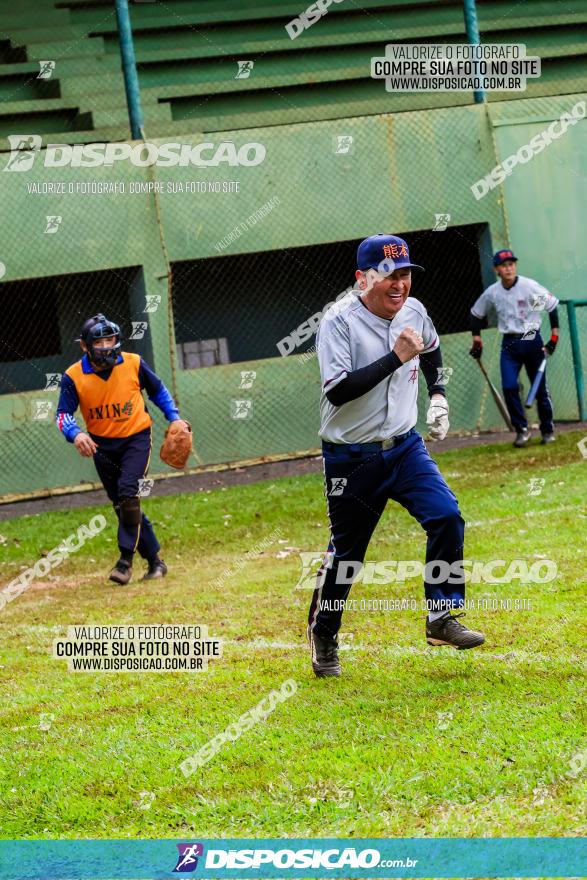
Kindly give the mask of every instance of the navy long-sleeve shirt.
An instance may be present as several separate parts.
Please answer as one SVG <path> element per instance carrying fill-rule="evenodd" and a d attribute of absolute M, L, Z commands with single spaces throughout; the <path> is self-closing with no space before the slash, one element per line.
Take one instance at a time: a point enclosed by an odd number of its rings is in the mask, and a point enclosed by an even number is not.
<path fill-rule="evenodd" d="M 73 443 L 77 435 L 82 431 L 77 424 L 74 414 L 79 407 L 79 399 L 75 385 L 71 378 L 64 372 L 61 382 L 60 394 L 56 416 L 56 424 L 69 442 Z M 171 394 L 160 378 L 141 357 L 139 371 L 139 377 L 140 387 L 146 391 L 149 399 L 161 410 L 168 421 L 172 421 L 180 418 L 178 409 Z M 95 372 L 97 376 L 106 381 L 118 364 L 123 363 L 123 355 L 119 355 L 117 362 L 112 368 L 102 371 L 95 371 L 92 366 L 86 353 L 82 359 L 82 368 L 84 373 Z"/>

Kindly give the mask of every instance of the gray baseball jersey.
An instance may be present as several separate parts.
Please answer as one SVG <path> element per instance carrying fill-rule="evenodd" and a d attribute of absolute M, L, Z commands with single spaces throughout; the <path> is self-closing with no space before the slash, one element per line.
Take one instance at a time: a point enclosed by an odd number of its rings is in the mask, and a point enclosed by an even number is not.
<path fill-rule="evenodd" d="M 364 443 L 384 440 L 405 433 L 416 425 L 417 417 L 419 358 L 413 358 L 361 397 L 337 407 L 328 401 L 324 390 L 333 388 L 350 372 L 365 366 L 390 353 L 401 331 L 410 326 L 422 336 L 426 353 L 439 346 L 438 336 L 424 306 L 417 300 L 410 296 L 393 319 L 389 320 L 373 315 L 358 297 L 359 291 L 352 291 L 328 309 L 322 320 L 318 331 L 316 344 L 322 381 L 320 438 L 335 443 Z"/>
<path fill-rule="evenodd" d="M 486 289 L 472 306 L 471 313 L 478 318 L 486 317 L 489 311 L 496 312 L 499 332 L 505 334 L 523 333 L 539 329 L 543 313 L 552 311 L 560 301 L 544 287 L 535 280 L 519 275 L 515 284 L 509 289 L 504 288 L 501 279 Z"/>

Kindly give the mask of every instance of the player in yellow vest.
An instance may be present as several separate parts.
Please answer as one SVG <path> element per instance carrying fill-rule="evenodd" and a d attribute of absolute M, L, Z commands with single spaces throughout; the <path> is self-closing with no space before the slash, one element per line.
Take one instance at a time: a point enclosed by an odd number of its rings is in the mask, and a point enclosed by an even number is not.
<path fill-rule="evenodd" d="M 131 580 L 133 558 L 136 550 L 149 564 L 143 580 L 166 576 L 167 567 L 159 555 L 160 546 L 150 522 L 141 509 L 140 490 L 149 468 L 152 444 L 151 429 L 152 421 L 141 392 L 146 390 L 150 400 L 160 408 L 169 422 L 181 421 L 176 404 L 162 381 L 139 355 L 121 351 L 121 335 L 119 326 L 99 314 L 85 321 L 79 341 L 85 356 L 66 370 L 62 378 L 56 422 L 67 440 L 75 445 L 82 456 L 94 458 L 95 467 L 119 519 L 118 538 L 120 557 L 110 574 L 110 580 L 125 585 Z M 85 422 L 86 433 L 77 426 L 74 414 L 79 406 Z"/>

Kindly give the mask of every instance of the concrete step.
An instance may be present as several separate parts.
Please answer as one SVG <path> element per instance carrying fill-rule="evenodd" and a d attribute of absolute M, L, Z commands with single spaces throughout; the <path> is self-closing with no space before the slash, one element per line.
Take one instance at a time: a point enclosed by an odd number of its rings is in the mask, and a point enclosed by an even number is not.
<path fill-rule="evenodd" d="M 105 108 L 91 108 L 59 99 L 53 100 L 49 99 L 34 105 L 30 102 L 0 102 L 0 131 L 4 135 L 17 131 L 40 134 L 50 131 L 60 131 L 59 141 L 69 142 L 69 135 L 77 131 L 99 130 L 128 125 L 128 109 L 126 104 Z M 149 127 L 154 126 L 168 128 L 172 122 L 170 105 L 162 103 L 150 103 L 144 106 L 145 125 Z"/>
<path fill-rule="evenodd" d="M 81 144 L 120 142 L 130 141 L 130 128 L 128 124 L 98 129 L 75 130 L 67 132 L 60 131 L 46 132 L 34 132 L 41 135 L 43 146 L 56 143 Z M 148 127 L 147 134 L 147 140 L 160 139 L 165 140 L 183 134 L 193 136 L 203 136 L 198 131 L 193 120 L 179 124 L 155 124 Z M 11 148 L 6 135 L 15 131 L 13 124 L 11 131 L 0 133 L 0 153 L 10 152 Z M 5 161 L 0 158 L 0 167 L 4 167 Z"/>
<path fill-rule="evenodd" d="M 34 4 L 34 8 L 26 8 L 20 0 L 20 8 L 11 12 L 3 10 L 2 15 L 2 31 L 10 36 L 11 31 L 26 29 L 30 27 L 37 27 L 41 18 L 49 22 L 52 27 L 68 27 L 72 24 L 69 9 L 58 9 L 50 2 L 44 3 L 38 2 Z"/>
<path fill-rule="evenodd" d="M 79 103 L 59 98 L 48 98 L 44 100 L 35 102 L 34 104 L 30 101 L 4 101 L 0 102 L 0 117 L 16 117 L 26 115 L 30 117 L 40 113 L 79 112 Z"/>
<path fill-rule="evenodd" d="M 61 83 L 62 95 L 69 97 L 75 97 L 86 96 L 98 93 L 112 92 L 116 93 L 121 92 L 124 94 L 124 81 L 122 71 L 120 67 L 120 60 L 118 60 L 118 68 L 117 72 L 104 71 L 102 67 L 98 72 L 97 70 L 87 71 L 86 75 L 73 77 L 64 77 Z"/>
<path fill-rule="evenodd" d="M 248 79 L 235 79 L 236 63 L 226 58 L 221 61 L 210 60 L 206 63 L 195 61 L 193 68 L 182 64 L 177 71 L 178 77 L 184 75 L 184 81 L 149 84 L 156 78 L 157 70 L 144 65 L 139 75 L 142 99 L 147 102 L 154 102 L 158 99 L 188 98 L 193 95 L 206 95 L 227 94 L 330 82 L 369 78 L 369 58 L 380 51 L 378 44 L 361 44 L 348 49 L 344 55 L 330 57 L 327 62 L 321 55 L 306 55 L 292 57 L 290 65 L 285 67 L 281 58 L 268 55 L 259 61 Z M 122 74 L 119 69 L 116 74 L 108 72 L 96 77 L 95 73 L 62 80 L 61 87 L 63 96 L 68 98 L 97 100 L 95 96 L 96 82 L 105 101 L 106 94 L 125 95 Z M 547 44 L 541 41 L 528 42 L 528 54 L 539 54 L 543 61 L 565 57 L 569 59 L 587 54 L 587 41 L 578 40 L 572 43 L 565 42 L 564 46 Z M 234 69 L 227 76 L 229 65 L 234 65 Z M 168 79 L 175 71 L 168 71 Z"/>
<path fill-rule="evenodd" d="M 60 85 L 57 80 L 50 79 L 46 80 L 35 78 L 39 70 L 38 64 L 35 68 L 36 74 L 24 74 L 5 76 L 0 76 L 0 101 L 15 101 L 19 102 L 36 101 L 42 101 L 46 99 L 55 99 L 61 97 Z"/>
<path fill-rule="evenodd" d="M 26 28 L 5 28 L 3 22 L 3 28 L 10 38 L 12 45 L 31 45 L 37 43 L 57 42 L 66 41 L 69 43 L 74 43 L 86 38 L 79 30 L 72 27 L 69 24 L 52 26 L 53 21 L 50 26 L 40 27 L 37 20 L 34 26 Z"/>
<path fill-rule="evenodd" d="M 189 41 L 187 45 L 163 45 L 164 35 L 160 39 L 161 48 L 154 48 L 141 45 L 140 33 L 136 34 L 135 48 L 138 67 L 151 63 L 204 58 L 225 58 L 229 55 L 234 57 L 247 58 L 259 52 L 266 54 L 278 53 L 295 54 L 316 50 L 368 43 L 378 43 L 382 48 L 386 41 L 416 41 L 420 39 L 435 40 L 441 42 L 464 42 L 461 19 L 449 19 L 442 23 L 414 25 L 406 25 L 386 11 L 379 16 L 380 24 L 367 20 L 363 29 L 353 31 L 328 29 L 326 21 L 321 29 L 312 29 L 304 34 L 303 40 L 276 40 L 276 33 L 268 29 L 261 31 L 256 39 L 234 39 Z M 508 32 L 513 29 L 524 30 L 526 43 L 530 43 L 534 40 L 542 42 L 541 28 L 546 42 L 549 34 L 541 24 L 526 16 L 521 15 L 514 17 L 510 15 L 507 19 L 499 18 L 486 20 L 483 33 L 491 32 L 491 42 L 511 42 Z M 581 26 L 587 25 L 587 9 L 583 12 L 570 12 L 557 16 L 557 25 L 577 28 L 577 40 L 581 39 Z M 109 37 L 105 49 L 107 58 L 116 55 L 115 45 Z M 559 48 L 560 54 L 565 55 L 565 43 L 561 42 Z"/>
<path fill-rule="evenodd" d="M 89 111 L 93 122 L 93 127 L 98 130 L 104 128 L 122 125 L 129 122 L 128 107 L 126 106 L 108 109 L 96 108 Z M 143 106 L 146 128 L 150 129 L 151 125 L 162 125 L 169 126 L 173 121 L 169 104 L 164 104 L 156 103 Z"/>
<path fill-rule="evenodd" d="M 75 107 L 53 111 L 38 110 L 34 112 L 22 113 L 18 115 L 0 116 L 0 137 L 4 138 L 11 134 L 25 135 L 29 134 L 42 135 L 49 132 L 59 131 L 58 141 L 67 141 L 78 126 L 79 109 Z"/>
<path fill-rule="evenodd" d="M 57 62 L 53 76 L 74 77 L 78 75 L 88 75 L 88 58 L 72 58 L 62 57 L 54 60 Z M 39 60 L 25 60 L 21 62 L 0 64 L 0 81 L 4 76 L 21 75 L 35 76 L 39 71 Z M 97 54 L 93 62 L 104 68 L 105 72 L 110 72 L 121 69 L 120 60 L 114 56 Z"/>
<path fill-rule="evenodd" d="M 44 60 L 48 59 L 55 60 L 58 64 L 61 57 L 74 58 L 87 58 L 89 63 L 95 57 L 104 54 L 105 48 L 103 38 L 99 37 L 82 40 L 72 43 L 68 41 L 38 42 L 26 47 L 27 60 Z"/>

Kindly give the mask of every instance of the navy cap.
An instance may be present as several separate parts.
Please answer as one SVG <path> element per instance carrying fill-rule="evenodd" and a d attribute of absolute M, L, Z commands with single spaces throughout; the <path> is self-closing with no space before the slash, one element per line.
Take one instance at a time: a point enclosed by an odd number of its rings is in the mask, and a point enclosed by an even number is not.
<path fill-rule="evenodd" d="M 425 271 L 421 266 L 411 263 L 408 245 L 402 238 L 390 234 L 378 233 L 362 241 L 358 248 L 357 255 L 357 265 L 359 270 L 364 271 L 370 268 L 376 269 L 383 274 L 390 274 L 396 269 L 407 268 Z"/>
<path fill-rule="evenodd" d="M 517 258 L 514 254 L 512 250 L 505 249 L 496 252 L 493 258 L 493 264 L 495 267 L 500 265 L 506 261 L 510 260 L 517 261 Z"/>

